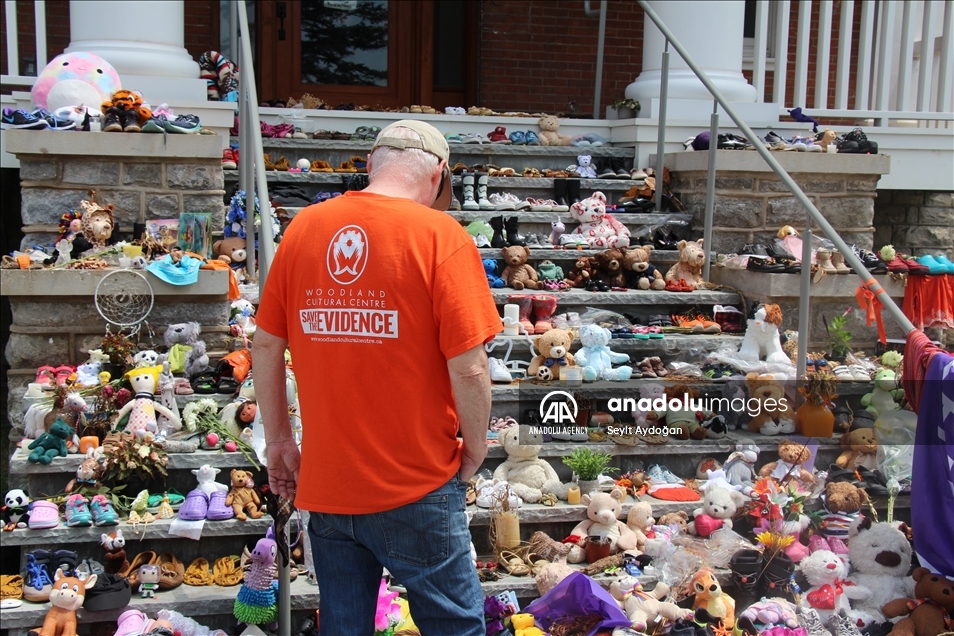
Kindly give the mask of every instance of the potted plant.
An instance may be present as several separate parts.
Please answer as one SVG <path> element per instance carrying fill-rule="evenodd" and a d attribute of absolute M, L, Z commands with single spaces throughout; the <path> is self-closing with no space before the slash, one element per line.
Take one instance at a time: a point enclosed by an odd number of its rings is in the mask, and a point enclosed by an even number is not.
<path fill-rule="evenodd" d="M 852 333 L 847 327 L 851 310 L 850 306 L 844 313 L 833 318 L 826 326 L 829 342 L 829 352 L 832 359 L 843 361 L 848 354 L 852 351 L 851 343 Z"/>
<path fill-rule="evenodd" d="M 640 109 L 641 107 L 638 100 L 630 98 L 623 98 L 614 102 L 612 108 L 617 111 L 619 119 L 625 119 L 634 118 Z"/>
<path fill-rule="evenodd" d="M 104 455 L 102 482 L 110 486 L 113 492 L 124 490 L 132 496 L 144 489 L 154 492 L 163 492 L 167 471 L 168 456 L 161 445 L 153 441 L 127 433 L 115 433 L 109 437 L 103 445 Z"/>
<path fill-rule="evenodd" d="M 839 380 L 830 372 L 824 369 L 807 376 L 803 386 L 799 388 L 799 392 L 805 397 L 805 402 L 795 411 L 800 431 L 804 435 L 810 437 L 832 437 L 834 429 L 835 416 L 828 405 L 838 396 L 835 391 Z"/>
<path fill-rule="evenodd" d="M 581 494 L 587 494 L 599 490 L 599 476 L 616 470 L 616 468 L 609 466 L 612 456 L 601 451 L 594 451 L 588 448 L 578 448 L 567 457 L 562 458 L 563 463 L 570 467 L 577 476 Z"/>
<path fill-rule="evenodd" d="M 106 366 L 106 370 L 111 373 L 111 380 L 117 380 L 121 378 L 126 369 L 129 362 L 136 351 L 136 346 L 130 338 L 120 332 L 114 333 L 107 331 L 106 335 L 103 339 L 100 348 L 105 356 L 106 354 L 109 358 L 109 362 Z"/>

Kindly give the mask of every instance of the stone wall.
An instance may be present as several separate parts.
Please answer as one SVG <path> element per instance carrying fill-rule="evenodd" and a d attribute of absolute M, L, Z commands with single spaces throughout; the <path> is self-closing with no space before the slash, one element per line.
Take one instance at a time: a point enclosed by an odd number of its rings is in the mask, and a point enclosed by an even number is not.
<path fill-rule="evenodd" d="M 212 212 L 214 231 L 221 231 L 224 220 L 224 183 L 218 139 L 214 136 L 170 135 L 165 141 L 162 135 L 90 133 L 66 133 L 35 131 L 7 131 L 7 151 L 17 155 L 20 162 L 21 192 L 21 214 L 24 236 L 22 245 L 53 244 L 61 214 L 78 207 L 79 202 L 87 197 L 89 189 L 95 189 L 97 202 L 114 205 L 114 216 L 121 234 L 127 235 L 142 212 L 147 219 L 177 218 L 182 212 Z"/>
<path fill-rule="evenodd" d="M 949 258 L 954 258 L 954 192 L 898 191 L 879 191 L 874 211 L 875 245 L 879 247 L 891 243 L 898 250 L 916 255 L 945 251 Z"/>
<path fill-rule="evenodd" d="M 713 220 L 713 250 L 725 253 L 738 252 L 745 243 L 765 243 L 774 237 L 780 227 L 790 224 L 800 230 L 805 228 L 807 212 L 755 151 L 718 151 Z M 782 165 L 844 240 L 869 249 L 873 246 L 873 225 L 877 183 L 880 175 L 888 172 L 889 157 L 883 156 L 780 152 L 775 154 Z M 692 216 L 692 229 L 701 235 L 704 227 L 708 152 L 667 153 L 665 163 L 671 172 L 671 186 Z"/>

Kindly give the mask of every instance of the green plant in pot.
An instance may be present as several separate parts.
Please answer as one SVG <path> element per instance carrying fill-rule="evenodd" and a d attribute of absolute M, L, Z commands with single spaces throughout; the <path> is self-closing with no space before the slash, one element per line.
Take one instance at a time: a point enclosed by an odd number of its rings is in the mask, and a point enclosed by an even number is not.
<path fill-rule="evenodd" d="M 851 311 L 851 306 L 844 313 L 833 318 L 826 326 L 829 342 L 829 351 L 831 358 L 841 361 L 852 351 L 851 342 L 852 338 L 852 334 L 848 327 L 849 318 Z"/>
<path fill-rule="evenodd" d="M 577 448 L 569 456 L 562 459 L 563 463 L 570 467 L 577 476 L 581 494 L 588 494 L 599 490 L 599 476 L 618 470 L 617 468 L 609 465 L 612 459 L 610 454 L 586 448 Z"/>
<path fill-rule="evenodd" d="M 639 101 L 631 98 L 622 98 L 614 102 L 612 108 L 617 111 L 619 119 L 634 118 L 641 108 Z"/>

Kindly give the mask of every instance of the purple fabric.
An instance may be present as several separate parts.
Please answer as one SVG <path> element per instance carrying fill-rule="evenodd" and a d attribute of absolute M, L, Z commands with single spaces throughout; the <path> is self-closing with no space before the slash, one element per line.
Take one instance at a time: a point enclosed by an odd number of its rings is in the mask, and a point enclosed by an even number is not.
<path fill-rule="evenodd" d="M 708 150 L 710 143 L 710 135 L 709 131 L 703 131 L 696 136 L 691 143 L 692 148 L 696 151 Z"/>
<path fill-rule="evenodd" d="M 803 113 L 801 107 L 797 107 L 788 111 L 790 115 L 795 121 L 805 123 L 813 123 L 813 132 L 817 133 L 820 122 L 815 119 L 814 118 Z"/>
<path fill-rule="evenodd" d="M 600 629 L 631 626 L 630 622 L 622 611 L 613 597 L 597 583 L 581 572 L 574 572 L 543 596 L 526 607 L 524 611 L 533 615 L 537 623 L 545 630 L 549 630 L 553 622 L 562 617 L 583 617 L 597 614 L 605 618 L 586 636 L 590 636 Z"/>
<path fill-rule="evenodd" d="M 944 352 L 937 352 L 929 366 L 922 390 L 913 458 L 911 503 L 915 550 L 922 565 L 947 578 L 954 578 L 954 508 L 954 357 Z"/>

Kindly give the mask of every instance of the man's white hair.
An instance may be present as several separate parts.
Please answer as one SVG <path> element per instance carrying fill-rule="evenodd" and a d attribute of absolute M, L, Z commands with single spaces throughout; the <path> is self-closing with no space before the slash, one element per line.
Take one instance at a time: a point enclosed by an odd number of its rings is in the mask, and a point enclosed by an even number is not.
<path fill-rule="evenodd" d="M 435 171 L 439 162 L 438 157 L 419 148 L 398 149 L 387 146 L 380 146 L 373 151 L 369 179 L 373 180 L 378 175 L 388 175 L 408 181 L 426 179 L 430 178 Z M 419 134 L 410 128 L 398 127 L 389 131 L 389 136 L 400 139 L 421 140 Z"/>

